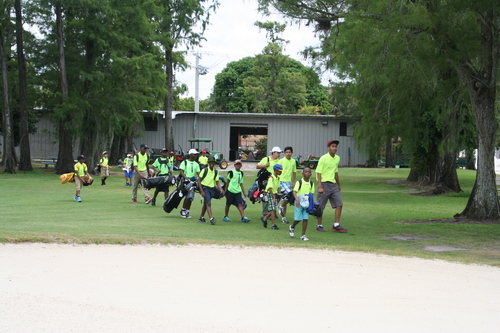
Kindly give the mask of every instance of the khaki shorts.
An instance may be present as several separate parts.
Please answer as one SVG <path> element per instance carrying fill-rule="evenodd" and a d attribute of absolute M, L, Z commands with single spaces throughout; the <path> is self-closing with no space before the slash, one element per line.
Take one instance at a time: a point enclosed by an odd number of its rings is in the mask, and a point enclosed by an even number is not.
<path fill-rule="evenodd" d="M 101 177 L 109 177 L 109 168 L 107 167 L 101 167 L 100 174 Z"/>

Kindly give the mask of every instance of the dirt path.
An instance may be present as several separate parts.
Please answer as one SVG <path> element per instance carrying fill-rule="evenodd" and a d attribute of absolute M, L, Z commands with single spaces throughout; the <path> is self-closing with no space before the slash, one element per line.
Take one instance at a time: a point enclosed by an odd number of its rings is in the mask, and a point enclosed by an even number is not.
<path fill-rule="evenodd" d="M 500 325 L 500 268 L 366 254 L 302 249 L 248 248 L 213 246 L 137 246 L 30 244 L 0 244 L 0 332 L 281 332 L 498 332 Z"/>

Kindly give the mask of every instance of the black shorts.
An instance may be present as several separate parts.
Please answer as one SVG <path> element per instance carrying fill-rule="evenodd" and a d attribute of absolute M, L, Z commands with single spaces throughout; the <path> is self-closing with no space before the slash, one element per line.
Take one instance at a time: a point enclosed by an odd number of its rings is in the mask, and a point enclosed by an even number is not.
<path fill-rule="evenodd" d="M 226 205 L 229 206 L 233 204 L 237 206 L 243 203 L 242 195 L 240 191 L 240 193 L 233 193 L 229 191 L 227 191 L 226 194 Z"/>

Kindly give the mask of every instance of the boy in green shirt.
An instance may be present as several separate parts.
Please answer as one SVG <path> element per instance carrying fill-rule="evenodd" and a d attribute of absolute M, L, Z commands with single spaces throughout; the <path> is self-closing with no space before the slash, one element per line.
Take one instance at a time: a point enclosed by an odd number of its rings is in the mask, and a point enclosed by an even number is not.
<path fill-rule="evenodd" d="M 289 226 L 289 236 L 294 237 L 295 226 L 302 221 L 302 234 L 300 239 L 304 241 L 308 241 L 309 240 L 306 235 L 306 231 L 308 223 L 308 216 L 307 209 L 309 206 L 309 200 L 308 196 L 314 193 L 314 184 L 310 181 L 311 173 L 311 169 L 307 167 L 303 169 L 303 179 L 296 182 L 292 192 L 295 199 L 294 212 L 294 220 L 293 224 Z"/>
<path fill-rule="evenodd" d="M 153 164 L 153 168 L 158 176 L 167 176 L 173 174 L 172 170 L 172 166 L 168 157 L 167 158 L 168 151 L 165 147 L 161 151 L 161 157 L 157 158 Z M 169 191 L 169 184 L 163 184 L 156 187 L 154 195 L 152 201 L 152 206 L 156 206 L 156 198 L 159 192 L 164 192 L 165 201 L 168 197 Z"/>
<path fill-rule="evenodd" d="M 75 201 L 80 202 L 82 201 L 80 197 L 81 186 L 86 183 L 87 183 L 89 179 L 91 179 L 90 175 L 89 175 L 87 166 L 85 163 L 86 156 L 80 155 L 76 158 L 78 162 L 74 165 L 74 169 L 75 175 L 74 179 L 76 190 L 75 198 L 74 196 Z"/>
<path fill-rule="evenodd" d="M 296 161 L 292 158 L 293 152 L 293 148 L 290 146 L 286 146 L 284 150 L 285 157 L 279 160 L 279 164 L 281 164 L 285 170 L 280 177 L 280 187 L 281 191 L 286 195 L 292 192 L 292 187 L 296 180 Z M 282 223 L 289 223 L 286 219 L 287 206 L 288 202 L 287 200 L 283 200 L 278 208 L 280 213 L 282 217 Z"/>
<path fill-rule="evenodd" d="M 179 168 L 180 170 L 180 177 L 194 181 L 199 177 L 200 171 L 200 167 L 196 159 L 198 153 L 196 149 L 192 149 L 188 150 L 189 158 L 190 159 L 182 161 Z M 194 199 L 195 194 L 193 189 L 188 193 L 184 199 L 183 206 L 181 210 L 180 214 L 182 218 L 191 218 L 189 212 L 192 202 Z"/>
<path fill-rule="evenodd" d="M 110 169 L 108 155 L 107 151 L 105 151 L 102 153 L 102 157 L 99 162 L 100 170 L 101 181 L 102 180 L 101 186 L 106 186 L 106 180 L 109 176 L 109 167 Z"/>
<path fill-rule="evenodd" d="M 199 218 L 199 222 L 206 223 L 204 216 L 206 211 L 208 213 L 210 224 L 214 225 L 216 222 L 211 207 L 211 200 L 215 195 L 215 187 L 217 187 L 221 193 L 222 191 L 218 178 L 218 173 L 214 166 L 216 162 L 214 156 L 208 156 L 208 167 L 204 169 L 200 173 L 200 177 L 198 180 L 198 185 L 201 195 L 204 199 L 204 204 L 203 204 L 201 213 Z"/>
<path fill-rule="evenodd" d="M 264 227 L 267 228 L 267 221 L 270 217 L 272 220 L 272 230 L 279 230 L 275 222 L 276 218 L 276 214 L 277 202 L 276 196 L 279 192 L 280 186 L 280 181 L 279 177 L 284 170 L 281 164 L 277 164 L 273 166 L 274 172 L 269 178 L 267 185 L 265 190 L 267 194 L 268 206 L 268 212 L 265 216 L 261 218 Z"/>
<path fill-rule="evenodd" d="M 243 172 L 240 171 L 242 164 L 241 160 L 235 160 L 234 165 L 235 169 L 228 172 L 227 182 L 226 186 L 226 198 L 225 215 L 223 221 L 227 222 L 231 222 L 228 216 L 230 206 L 234 204 L 238 209 L 240 213 L 241 217 L 241 222 L 246 223 L 250 221 L 250 219 L 244 216 L 243 204 L 243 200 L 242 196 L 247 197 L 244 189 L 243 182 Z"/>

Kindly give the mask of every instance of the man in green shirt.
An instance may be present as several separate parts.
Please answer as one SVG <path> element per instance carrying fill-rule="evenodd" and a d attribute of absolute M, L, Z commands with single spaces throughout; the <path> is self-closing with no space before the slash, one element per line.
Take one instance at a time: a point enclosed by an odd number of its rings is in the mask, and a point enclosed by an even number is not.
<path fill-rule="evenodd" d="M 348 231 L 340 226 L 340 220 L 343 204 L 341 193 L 341 187 L 338 172 L 338 168 L 340 161 L 340 157 L 336 154 L 339 141 L 335 140 L 330 140 L 327 144 L 328 152 L 319 159 L 316 171 L 318 186 L 318 195 L 317 200 L 324 211 L 327 202 L 330 201 L 331 207 L 335 209 L 335 221 L 331 231 L 339 232 L 343 233 Z M 316 231 L 321 232 L 325 231 L 322 225 L 322 217 L 318 217 L 318 224 Z"/>
<path fill-rule="evenodd" d="M 274 172 L 274 166 L 279 163 L 280 156 L 282 152 L 281 148 L 277 146 L 276 146 L 272 148 L 270 156 L 265 157 L 257 164 L 256 169 L 260 170 L 263 169 L 267 169 L 267 171 L 271 174 L 275 173 Z M 268 214 L 268 205 L 266 202 L 262 202 L 262 215 L 265 216 Z"/>
<path fill-rule="evenodd" d="M 150 148 L 145 144 L 140 144 L 140 152 L 135 155 L 133 164 L 134 170 L 133 180 L 132 201 L 133 203 L 137 203 L 137 190 L 140 184 L 142 184 L 141 188 L 145 197 L 145 203 L 148 204 L 152 201 L 148 189 L 145 188 L 142 183 L 142 180 L 149 178 L 148 167 L 149 169 L 149 156 L 146 151 Z"/>
<path fill-rule="evenodd" d="M 198 180 L 198 186 L 200 193 L 203 198 L 203 204 L 199 219 L 199 222 L 206 223 L 204 216 L 205 212 L 208 213 L 210 224 L 214 225 L 217 222 L 213 215 L 211 204 L 211 199 L 215 196 L 215 192 L 216 188 L 222 193 L 222 190 L 220 185 L 218 176 L 218 172 L 215 168 L 216 162 L 214 156 L 208 156 L 208 166 L 201 171 Z"/>

